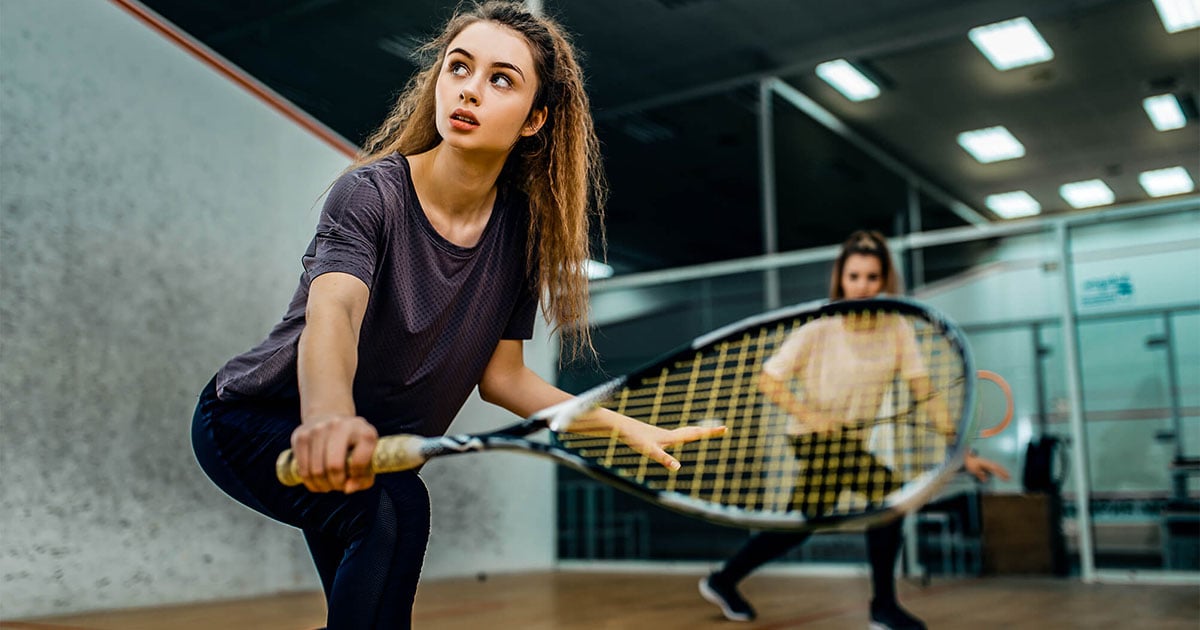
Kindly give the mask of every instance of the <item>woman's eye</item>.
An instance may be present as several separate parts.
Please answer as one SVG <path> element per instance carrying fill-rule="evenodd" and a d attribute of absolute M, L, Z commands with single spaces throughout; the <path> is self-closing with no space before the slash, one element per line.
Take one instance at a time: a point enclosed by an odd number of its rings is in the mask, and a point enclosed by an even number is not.
<path fill-rule="evenodd" d="M 511 79 L 507 76 L 503 74 L 497 74 L 492 76 L 492 82 L 493 84 L 503 88 L 511 88 L 513 85 Z"/>
<path fill-rule="evenodd" d="M 465 76 L 468 72 L 467 68 L 465 64 L 461 62 L 454 62 L 450 64 L 449 69 L 450 73 L 459 76 Z"/>

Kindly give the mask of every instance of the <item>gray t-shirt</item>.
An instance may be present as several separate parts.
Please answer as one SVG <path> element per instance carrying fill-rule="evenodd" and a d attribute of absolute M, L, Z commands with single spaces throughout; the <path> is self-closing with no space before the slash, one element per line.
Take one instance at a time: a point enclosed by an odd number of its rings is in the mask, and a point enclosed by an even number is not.
<path fill-rule="evenodd" d="M 419 204 L 405 157 L 396 154 L 341 176 L 330 190 L 314 238 L 303 257 L 304 272 L 284 318 L 257 347 L 230 360 L 217 374 L 217 390 L 220 400 L 297 398 L 297 352 L 311 280 L 327 272 L 344 272 L 358 277 L 371 289 L 358 344 L 358 362 L 353 388 L 357 413 L 373 423 L 382 434 L 413 433 L 427 436 L 442 435 L 480 378 L 500 339 L 530 339 L 538 303 L 534 279 L 526 269 L 528 202 L 521 193 L 501 187 L 491 215 L 478 243 L 469 249 L 449 242 L 432 227 Z"/>

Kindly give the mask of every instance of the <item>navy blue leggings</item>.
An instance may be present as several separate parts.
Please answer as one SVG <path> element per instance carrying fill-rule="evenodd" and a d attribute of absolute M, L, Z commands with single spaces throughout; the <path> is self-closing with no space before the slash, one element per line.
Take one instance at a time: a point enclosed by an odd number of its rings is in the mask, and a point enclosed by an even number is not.
<path fill-rule="evenodd" d="M 430 507 L 427 489 L 414 471 L 377 476 L 373 488 L 349 495 L 337 492 L 312 493 L 302 486 L 287 488 L 277 481 L 274 468 L 277 455 L 290 446 L 290 436 L 299 423 L 298 401 L 219 401 L 211 381 L 201 395 L 192 422 L 192 444 L 199 464 L 214 483 L 232 498 L 274 520 L 302 529 L 322 583 L 328 605 L 328 629 L 411 628 L 411 612 L 430 531 Z"/>

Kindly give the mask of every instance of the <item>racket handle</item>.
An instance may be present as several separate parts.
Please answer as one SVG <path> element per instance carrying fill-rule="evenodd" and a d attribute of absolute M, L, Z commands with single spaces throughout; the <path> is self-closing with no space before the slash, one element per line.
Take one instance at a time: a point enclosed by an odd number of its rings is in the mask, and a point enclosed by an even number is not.
<path fill-rule="evenodd" d="M 370 471 L 376 474 L 394 472 L 412 469 L 424 464 L 428 458 L 424 450 L 426 439 L 420 436 L 404 435 L 394 435 L 380 438 L 377 442 L 370 464 Z M 276 473 L 279 480 L 284 486 L 296 486 L 302 483 L 297 464 L 292 449 L 287 449 L 280 454 L 276 463 Z"/>

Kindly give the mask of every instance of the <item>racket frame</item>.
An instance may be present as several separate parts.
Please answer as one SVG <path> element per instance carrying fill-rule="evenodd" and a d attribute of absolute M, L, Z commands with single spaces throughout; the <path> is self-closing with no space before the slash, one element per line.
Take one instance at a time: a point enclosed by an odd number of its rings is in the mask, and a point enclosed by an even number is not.
<path fill-rule="evenodd" d="M 488 450 L 520 452 L 545 458 L 567 466 L 596 480 L 643 499 L 682 514 L 733 527 L 787 531 L 819 529 L 854 529 L 880 522 L 914 510 L 929 501 L 945 482 L 960 469 L 975 431 L 975 389 L 976 371 L 973 356 L 964 334 L 950 319 L 933 307 L 898 297 L 878 297 L 866 300 L 817 300 L 786 307 L 740 320 L 701 336 L 628 374 L 611 379 L 568 400 L 536 412 L 524 420 L 492 432 L 425 438 L 419 448 L 423 462 L 435 457 Z M 697 499 L 680 492 L 654 489 L 622 476 L 554 443 L 529 440 L 528 436 L 547 428 L 553 434 L 563 432 L 575 419 L 592 410 L 627 383 L 674 364 L 680 357 L 717 344 L 767 323 L 809 316 L 813 318 L 880 308 L 920 318 L 935 326 L 958 353 L 964 365 L 961 429 L 949 457 L 938 466 L 917 476 L 886 497 L 885 501 L 853 515 L 837 515 L 809 518 L 798 511 L 772 512 L 753 511 Z M 278 465 L 282 479 L 284 459 L 282 454 Z"/>

